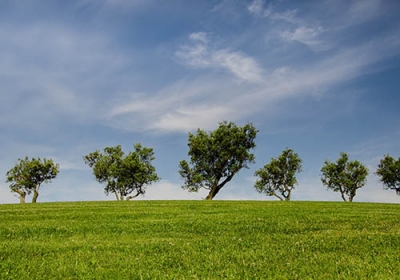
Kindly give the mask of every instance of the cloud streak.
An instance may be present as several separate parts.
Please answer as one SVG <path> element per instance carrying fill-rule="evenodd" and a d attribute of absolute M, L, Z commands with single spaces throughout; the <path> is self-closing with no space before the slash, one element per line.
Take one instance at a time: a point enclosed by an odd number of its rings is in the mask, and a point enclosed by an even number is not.
<path fill-rule="evenodd" d="M 225 69 L 232 73 L 233 75 L 242 80 L 252 82 L 257 82 L 261 80 L 262 74 L 262 69 L 253 58 L 241 52 L 224 49 L 214 50 L 209 48 L 209 41 L 208 34 L 202 32 L 189 34 L 190 43 L 183 46 L 176 53 L 176 55 L 183 63 L 196 68 L 220 68 Z"/>
<path fill-rule="evenodd" d="M 157 93 L 151 93 L 148 99 L 145 94 L 119 105 L 115 105 L 111 110 L 109 116 L 110 121 L 117 117 L 120 123 L 125 123 L 127 129 L 139 130 L 144 129 L 167 132 L 192 130 L 198 128 L 213 128 L 212 124 L 225 119 L 235 120 L 249 118 L 271 106 L 277 101 L 291 97 L 300 98 L 305 95 L 320 94 L 322 89 L 338 85 L 346 81 L 371 73 L 373 64 L 399 54 L 399 42 L 390 38 L 385 38 L 379 41 L 341 50 L 334 54 L 304 67 L 292 66 L 283 66 L 260 76 L 258 82 L 249 84 L 237 83 L 233 77 L 215 77 L 211 75 L 206 75 L 195 80 L 182 80 L 176 84 Z M 196 51 L 194 55 L 183 56 L 186 60 L 198 67 L 213 67 L 216 60 L 221 66 L 226 54 L 213 53 L 213 57 L 220 55 L 224 57 L 219 60 L 202 59 L 203 51 Z M 139 119 L 144 121 L 136 122 L 136 126 L 128 126 L 126 119 Z M 246 63 L 242 64 L 238 63 L 239 71 L 246 72 Z M 233 63 L 229 67 L 233 73 L 235 68 Z M 145 124 L 141 127 L 140 123 Z"/>

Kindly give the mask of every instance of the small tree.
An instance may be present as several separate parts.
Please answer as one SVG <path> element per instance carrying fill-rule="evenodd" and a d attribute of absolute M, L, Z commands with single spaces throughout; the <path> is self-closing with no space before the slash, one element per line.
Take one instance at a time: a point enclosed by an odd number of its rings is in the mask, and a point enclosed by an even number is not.
<path fill-rule="evenodd" d="M 188 154 L 191 158 L 190 163 L 184 160 L 180 161 L 180 168 L 179 172 L 181 176 L 185 181 L 182 187 L 190 192 L 196 192 L 201 188 L 209 190 L 206 200 L 212 200 L 217 194 L 233 177 L 237 173 L 243 168 L 248 168 L 249 163 L 254 163 L 254 155 L 249 151 L 255 147 L 254 140 L 258 130 L 250 123 L 240 128 L 231 122 L 222 122 L 216 130 L 208 133 L 202 130 L 198 129 L 196 135 L 189 132 L 189 138 L 188 142 L 189 150 Z"/>
<path fill-rule="evenodd" d="M 366 178 L 368 174 L 368 169 L 362 164 L 358 161 L 347 161 L 350 159 L 346 153 L 341 153 L 341 157 L 337 161 L 336 163 L 333 163 L 328 160 L 326 160 L 324 165 L 321 170 L 322 174 L 321 180 L 323 184 L 327 186 L 328 189 L 331 189 L 336 192 L 340 192 L 342 199 L 346 202 L 347 200 L 345 196 L 348 196 L 348 201 L 352 202 L 354 197 L 356 194 L 357 189 L 362 188 L 366 183 Z"/>
<path fill-rule="evenodd" d="M 84 161 L 93 169 L 93 173 L 97 181 L 105 184 L 105 188 L 104 188 L 106 195 L 113 192 L 117 200 L 129 200 L 145 193 L 145 186 L 150 184 L 159 180 L 155 168 L 151 163 L 155 159 L 153 149 L 144 147 L 139 143 L 134 145 L 135 151 L 129 153 L 125 156 L 120 145 L 113 147 L 108 147 L 104 148 L 104 153 L 99 152 L 98 150 L 85 156 L 84 157 Z M 133 195 L 129 196 L 131 193 L 135 193 Z"/>
<path fill-rule="evenodd" d="M 19 194 L 20 203 L 25 203 L 25 199 L 27 194 L 33 193 L 32 203 L 36 203 L 39 195 L 39 190 L 42 184 L 51 182 L 51 180 L 55 178 L 59 172 L 59 165 L 54 163 L 52 159 L 46 159 L 34 158 L 30 159 L 26 156 L 25 159 L 19 159 L 16 165 L 6 173 L 7 178 L 6 182 L 10 182 L 10 188 L 12 192 Z"/>
<path fill-rule="evenodd" d="M 281 200 L 290 201 L 291 192 L 294 188 L 294 185 L 297 184 L 296 173 L 301 172 L 301 164 L 302 160 L 299 158 L 298 154 L 294 153 L 292 149 L 286 148 L 278 158 L 272 158 L 269 164 L 267 164 L 262 168 L 255 172 L 255 176 L 260 178 L 255 182 L 254 188 L 260 193 L 264 193 L 269 196 L 275 196 Z"/>
<path fill-rule="evenodd" d="M 400 157 L 396 160 L 392 157 L 388 155 L 385 155 L 383 159 L 380 162 L 378 166 L 377 170 L 375 174 L 379 176 L 380 180 L 383 184 L 385 189 L 390 189 L 395 190 L 397 195 L 400 195 Z"/>

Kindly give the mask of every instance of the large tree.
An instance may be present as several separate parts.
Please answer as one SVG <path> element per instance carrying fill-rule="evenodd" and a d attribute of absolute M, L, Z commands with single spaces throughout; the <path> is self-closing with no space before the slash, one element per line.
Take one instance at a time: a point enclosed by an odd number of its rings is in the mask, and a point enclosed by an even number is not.
<path fill-rule="evenodd" d="M 36 203 L 37 199 L 39 195 L 39 190 L 43 183 L 48 183 L 58 175 L 59 171 L 59 165 L 54 163 L 52 159 L 45 159 L 35 158 L 29 159 L 27 156 L 23 159 L 19 159 L 15 166 L 9 170 L 6 175 L 8 179 L 5 181 L 11 183 L 10 186 L 11 191 L 16 193 L 19 195 L 20 203 L 25 203 L 25 199 L 27 194 L 31 194 L 33 191 L 32 203 Z"/>
<path fill-rule="evenodd" d="M 264 193 L 269 196 L 275 196 L 281 200 L 290 201 L 291 193 L 294 188 L 294 185 L 297 184 L 296 173 L 300 172 L 302 167 L 301 164 L 302 161 L 296 152 L 295 154 L 292 149 L 286 148 L 278 158 L 272 158 L 270 162 L 255 172 L 255 176 L 260 178 L 255 182 L 254 188 L 259 192 Z"/>
<path fill-rule="evenodd" d="M 189 149 L 190 163 L 184 160 L 180 161 L 180 168 L 179 172 L 185 182 L 182 188 L 186 189 L 190 192 L 196 192 L 201 188 L 209 190 L 206 200 L 212 200 L 223 187 L 243 168 L 249 168 L 249 164 L 254 162 L 254 155 L 249 151 L 255 147 L 255 138 L 258 131 L 252 124 L 247 124 L 242 127 L 236 126 L 233 122 L 220 122 L 218 128 L 212 132 L 208 132 L 198 129 L 196 134 L 189 133 L 188 142 Z"/>
<path fill-rule="evenodd" d="M 105 184 L 104 190 L 107 196 L 110 192 L 115 194 L 117 200 L 129 200 L 145 193 L 145 187 L 150 184 L 159 180 L 152 162 L 155 159 L 153 149 L 144 147 L 140 143 L 134 144 L 134 150 L 125 155 L 120 145 L 113 147 L 108 147 L 104 148 L 103 153 L 97 150 L 85 156 L 84 157 L 84 161 L 93 169 L 93 173 L 97 181 Z"/>
<path fill-rule="evenodd" d="M 375 174 L 379 176 L 381 181 L 386 189 L 390 189 L 395 190 L 397 195 L 400 195 L 400 157 L 396 160 L 392 157 L 388 155 L 385 155 L 383 159 L 380 162 L 378 166 L 377 170 Z"/>
<path fill-rule="evenodd" d="M 336 192 L 340 192 L 342 198 L 345 202 L 347 201 L 352 202 L 354 197 L 356 194 L 357 189 L 362 188 L 366 183 L 366 179 L 368 174 L 368 170 L 363 164 L 356 160 L 354 161 L 349 161 L 349 157 L 346 153 L 342 153 L 338 160 L 334 163 L 328 160 L 326 160 L 324 165 L 321 170 L 322 174 L 321 180 L 323 184 L 327 186 L 327 188 L 332 190 Z M 347 195 L 348 201 L 346 198 Z"/>

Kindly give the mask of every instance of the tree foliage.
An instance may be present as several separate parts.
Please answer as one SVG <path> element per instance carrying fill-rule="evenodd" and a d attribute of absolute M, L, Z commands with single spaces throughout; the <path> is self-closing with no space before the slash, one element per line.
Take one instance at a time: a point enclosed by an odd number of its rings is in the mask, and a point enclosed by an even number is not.
<path fill-rule="evenodd" d="M 356 194 L 357 189 L 362 188 L 366 183 L 366 178 L 368 174 L 368 169 L 362 164 L 358 160 L 353 161 L 349 161 L 349 156 L 345 153 L 341 153 L 340 158 L 334 163 L 326 160 L 324 165 L 321 170 L 322 174 L 321 180 L 323 184 L 327 186 L 327 188 L 332 190 L 336 192 L 340 192 L 343 200 L 347 202 L 346 196 L 348 196 L 348 201 L 352 202 L 354 197 Z"/>
<path fill-rule="evenodd" d="M 202 130 L 198 129 L 196 134 L 189 133 L 188 142 L 189 149 L 190 163 L 184 160 L 180 161 L 180 168 L 179 172 L 185 182 L 182 188 L 186 189 L 190 192 L 197 192 L 201 187 L 210 191 L 206 199 L 211 200 L 242 168 L 249 168 L 249 164 L 254 162 L 254 155 L 249 151 L 255 147 L 255 138 L 258 131 L 252 124 L 247 124 L 242 127 L 236 126 L 233 122 L 220 122 L 217 129 L 208 133 Z"/>
<path fill-rule="evenodd" d="M 400 157 L 396 160 L 392 157 L 388 155 L 385 155 L 383 159 L 381 159 L 376 172 L 375 174 L 379 176 L 381 181 L 386 189 L 390 189 L 395 190 L 397 195 L 400 195 Z"/>
<path fill-rule="evenodd" d="M 272 158 L 270 162 L 255 172 L 255 176 L 260 178 L 255 182 L 254 188 L 260 193 L 264 193 L 269 196 L 275 196 L 281 200 L 290 201 L 291 193 L 294 188 L 294 185 L 297 184 L 296 173 L 301 172 L 301 165 L 302 161 L 298 155 L 291 149 L 286 148 L 278 158 Z"/>
<path fill-rule="evenodd" d="M 152 162 L 155 159 L 153 149 L 144 147 L 140 143 L 134 144 L 134 151 L 129 153 L 125 156 L 120 145 L 113 147 L 108 147 L 104 148 L 103 153 L 97 150 L 85 156 L 84 155 L 84 160 L 93 170 L 93 174 L 98 182 L 105 184 L 104 190 L 107 196 L 110 193 L 114 193 L 117 200 L 129 200 L 145 193 L 145 186 L 150 184 L 159 180 Z"/>
<path fill-rule="evenodd" d="M 21 203 L 25 203 L 26 194 L 30 195 L 33 191 L 32 203 L 36 203 L 37 199 L 39 195 L 39 190 L 43 183 L 48 183 L 58 175 L 59 171 L 59 165 L 54 163 L 52 159 L 45 159 L 35 158 L 29 159 L 27 156 L 23 159 L 19 159 L 15 166 L 8 171 L 6 175 L 7 177 L 6 182 L 11 183 L 10 186 L 11 191 L 17 193 L 19 197 Z"/>

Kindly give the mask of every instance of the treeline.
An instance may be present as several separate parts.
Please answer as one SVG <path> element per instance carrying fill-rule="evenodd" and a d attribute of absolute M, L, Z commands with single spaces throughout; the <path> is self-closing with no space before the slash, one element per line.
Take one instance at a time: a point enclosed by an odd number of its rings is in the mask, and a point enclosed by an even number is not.
<path fill-rule="evenodd" d="M 255 163 L 255 157 L 252 151 L 256 147 L 255 140 L 258 131 L 250 122 L 242 127 L 230 122 L 221 122 L 216 130 L 209 132 L 199 129 L 195 134 L 189 133 L 188 142 L 190 162 L 183 160 L 179 162 L 179 173 L 184 181 L 182 188 L 194 193 L 203 188 L 209 190 L 206 200 L 212 200 L 225 185 L 243 168 L 249 168 L 251 164 Z M 120 145 L 104 148 L 102 152 L 97 150 L 83 157 L 85 163 L 92 168 L 94 177 L 99 183 L 103 184 L 106 195 L 114 194 L 117 200 L 128 200 L 144 194 L 148 185 L 160 180 L 152 163 L 155 158 L 153 149 L 145 147 L 137 143 L 132 151 L 125 154 Z M 255 190 L 268 196 L 274 196 L 281 200 L 289 201 L 297 183 L 296 174 L 302 171 L 302 159 L 292 149 L 286 148 L 279 157 L 275 158 L 253 173 L 257 179 L 254 185 Z M 8 171 L 6 175 L 10 190 L 18 195 L 21 203 L 25 203 L 26 196 L 33 193 L 32 203 L 36 202 L 39 195 L 39 190 L 44 183 L 48 183 L 58 175 L 60 166 L 51 159 L 31 158 L 18 159 L 15 166 Z M 350 161 L 347 153 L 341 153 L 335 163 L 327 159 L 321 169 L 322 174 L 321 179 L 323 185 L 335 192 L 339 192 L 344 201 L 352 202 L 358 189 L 365 185 L 369 171 L 365 165 L 356 160 Z M 386 154 L 381 160 L 375 173 L 380 179 L 385 189 L 393 189 L 400 196 L 400 156 L 397 160 Z"/>

